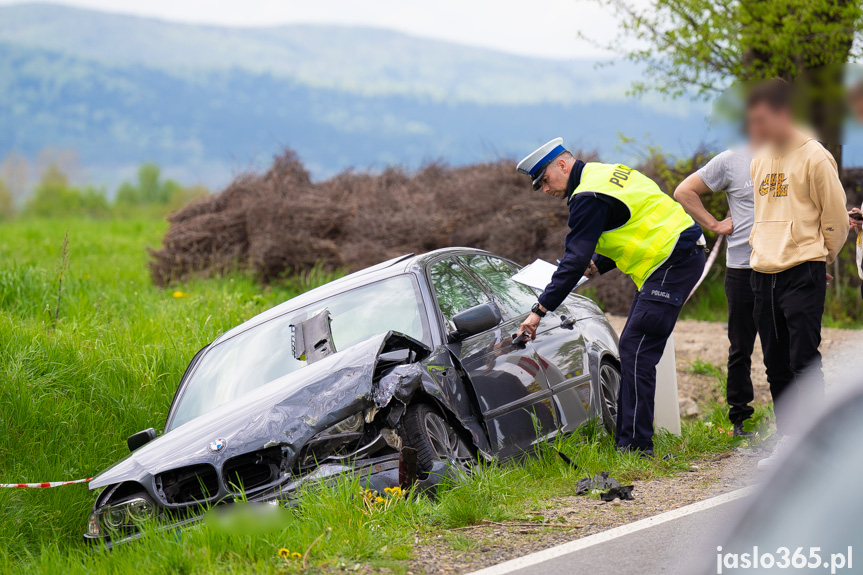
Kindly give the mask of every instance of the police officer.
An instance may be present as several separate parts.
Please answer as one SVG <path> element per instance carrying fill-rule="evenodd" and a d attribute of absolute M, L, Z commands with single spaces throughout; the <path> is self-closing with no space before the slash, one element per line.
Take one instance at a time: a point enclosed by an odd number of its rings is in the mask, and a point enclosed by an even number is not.
<path fill-rule="evenodd" d="M 622 377 L 618 403 L 616 443 L 619 449 L 636 451 L 645 456 L 653 456 L 653 423 L 656 368 L 683 304 L 699 278 L 705 265 L 704 238 L 701 229 L 678 203 L 662 192 L 652 180 L 635 170 L 620 164 L 586 163 L 577 159 L 563 147 L 562 137 L 545 144 L 520 162 L 516 170 L 531 177 L 534 190 L 566 200 L 570 211 L 565 254 L 551 280 L 518 331 L 534 338 L 542 318 L 561 304 L 583 275 L 601 274 L 615 267 L 631 277 L 638 288 L 619 342 Z"/>

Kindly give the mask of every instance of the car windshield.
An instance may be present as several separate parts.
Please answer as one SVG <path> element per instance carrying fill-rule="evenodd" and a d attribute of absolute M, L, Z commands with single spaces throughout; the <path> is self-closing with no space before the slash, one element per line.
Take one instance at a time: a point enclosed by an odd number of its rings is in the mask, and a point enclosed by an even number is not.
<path fill-rule="evenodd" d="M 427 343 L 430 338 L 427 324 L 413 276 L 401 275 L 342 293 L 272 319 L 239 334 L 215 346 L 203 355 L 183 389 L 168 425 L 169 430 L 257 388 L 305 366 L 306 361 L 295 359 L 292 348 L 293 326 L 326 309 L 330 313 L 333 343 L 337 352 L 348 348 L 371 337 L 391 330 L 400 332 Z"/>

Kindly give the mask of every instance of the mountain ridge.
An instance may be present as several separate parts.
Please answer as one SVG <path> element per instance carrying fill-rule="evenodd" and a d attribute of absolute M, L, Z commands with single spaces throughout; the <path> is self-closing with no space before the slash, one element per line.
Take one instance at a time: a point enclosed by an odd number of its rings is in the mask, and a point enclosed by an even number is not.
<path fill-rule="evenodd" d="M 222 70 L 236 67 L 295 79 L 314 87 L 334 88 L 361 95 L 385 95 L 402 94 L 448 101 L 486 103 L 575 103 L 604 98 L 623 99 L 634 67 L 624 62 L 612 69 L 595 67 L 595 60 L 549 60 L 506 54 L 483 48 L 460 45 L 378 28 L 301 24 L 256 28 L 235 28 L 177 23 L 142 17 L 113 14 L 49 4 L 22 4 L 0 7 L 0 41 L 38 49 L 60 51 L 79 58 L 120 65 L 141 64 L 178 73 L 200 70 Z"/>
<path fill-rule="evenodd" d="M 673 150 L 690 150 L 705 140 L 704 107 L 641 101 L 624 95 L 627 74 L 606 83 L 604 73 L 617 74 L 622 70 L 598 72 L 585 69 L 580 77 L 555 76 L 580 87 L 573 97 L 557 101 L 533 97 L 538 81 L 519 66 L 562 65 L 426 40 L 386 31 L 386 42 L 376 47 L 348 50 L 352 43 L 368 43 L 368 29 L 339 28 L 342 35 L 329 43 L 339 45 L 315 63 L 329 62 L 327 73 L 313 78 L 295 68 L 264 65 L 276 55 L 302 49 L 316 54 L 318 44 L 303 44 L 303 38 L 275 42 L 267 53 L 268 39 L 259 33 L 246 45 L 249 30 L 224 45 L 236 48 L 235 65 L 210 66 L 196 58 L 214 43 L 212 34 L 233 36 L 235 31 L 210 26 L 205 37 L 189 33 L 198 27 L 182 25 L 187 37 L 175 43 L 159 21 L 147 20 L 144 30 L 130 31 L 142 19 L 47 5 L 0 7 L 0 158 L 14 150 L 34 159 L 43 148 L 75 149 L 89 180 L 111 187 L 133 175 L 137 164 L 154 160 L 180 181 L 222 187 L 235 172 L 262 167 L 283 147 L 294 148 L 317 179 L 351 168 L 379 170 L 393 164 L 411 169 L 435 160 L 457 165 L 518 156 L 561 134 L 572 149 L 598 150 L 629 162 L 632 153 L 617 152 L 621 134 L 634 138 L 650 134 L 649 142 Z M 369 62 L 367 68 L 352 72 L 342 56 L 348 51 L 361 61 L 395 49 L 403 42 L 410 44 L 396 64 Z M 476 80 L 477 69 L 492 55 L 498 67 Z M 197 50 L 178 65 L 176 55 L 189 45 Z M 428 42 L 449 46 L 449 52 L 428 53 Z M 331 81 L 343 71 L 348 80 Z M 77 37 L 62 33 L 64 29 L 76 30 Z M 315 26 L 310 33 L 314 38 L 322 28 Z M 111 56 L 95 59 L 93 52 Z M 410 67 L 423 69 L 411 76 Z M 118 29 L 106 22 L 122 22 Z M 266 52 L 268 60 L 254 56 Z"/>

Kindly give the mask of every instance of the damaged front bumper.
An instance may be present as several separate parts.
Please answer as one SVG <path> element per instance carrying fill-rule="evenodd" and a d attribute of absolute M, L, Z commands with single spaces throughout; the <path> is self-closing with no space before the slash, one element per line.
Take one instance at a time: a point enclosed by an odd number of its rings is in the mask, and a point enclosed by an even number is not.
<path fill-rule="evenodd" d="M 403 448 L 399 453 L 358 461 L 353 465 L 330 463 L 320 465 L 315 470 L 300 477 L 286 476 L 285 482 L 276 489 L 245 497 L 243 501 L 290 507 L 297 507 L 301 505 L 299 494 L 302 488 L 314 483 L 325 483 L 348 477 L 359 477 L 362 488 L 382 493 L 391 488 L 398 486 L 404 489 L 411 488 L 432 495 L 443 480 L 457 480 L 463 472 L 455 462 L 436 462 L 431 471 L 421 478 L 417 476 L 416 453 L 412 448 Z M 142 538 L 145 532 L 138 528 L 121 531 L 109 531 L 101 527 L 98 517 L 98 511 L 94 511 L 90 521 L 90 528 L 84 535 L 85 540 L 92 544 L 108 548 Z M 180 518 L 164 515 L 156 518 L 149 530 L 158 532 L 165 531 L 179 532 L 198 525 L 206 516 L 208 509 L 201 506 L 190 506 L 182 512 L 186 515 Z M 226 499 L 216 503 L 217 507 L 234 503 L 240 499 Z"/>

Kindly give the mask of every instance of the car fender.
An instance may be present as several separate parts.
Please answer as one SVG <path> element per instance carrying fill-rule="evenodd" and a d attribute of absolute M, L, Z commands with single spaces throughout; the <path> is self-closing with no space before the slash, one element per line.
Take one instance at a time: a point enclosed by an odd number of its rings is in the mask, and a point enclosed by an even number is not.
<path fill-rule="evenodd" d="M 475 399 L 465 373 L 449 350 L 443 350 L 434 359 L 439 361 L 426 362 L 426 370 L 424 371 L 417 399 L 432 402 L 451 423 L 462 431 L 471 441 L 475 448 L 481 452 L 489 452 L 490 448 L 486 432 L 476 415 L 477 411 Z"/>
<path fill-rule="evenodd" d="M 612 362 L 619 370 L 620 362 L 618 344 L 618 336 L 604 315 L 578 322 L 585 339 L 591 378 L 590 383 L 591 387 L 590 398 L 590 417 L 597 417 L 601 416 L 601 399 L 600 367 L 603 362 Z"/>

